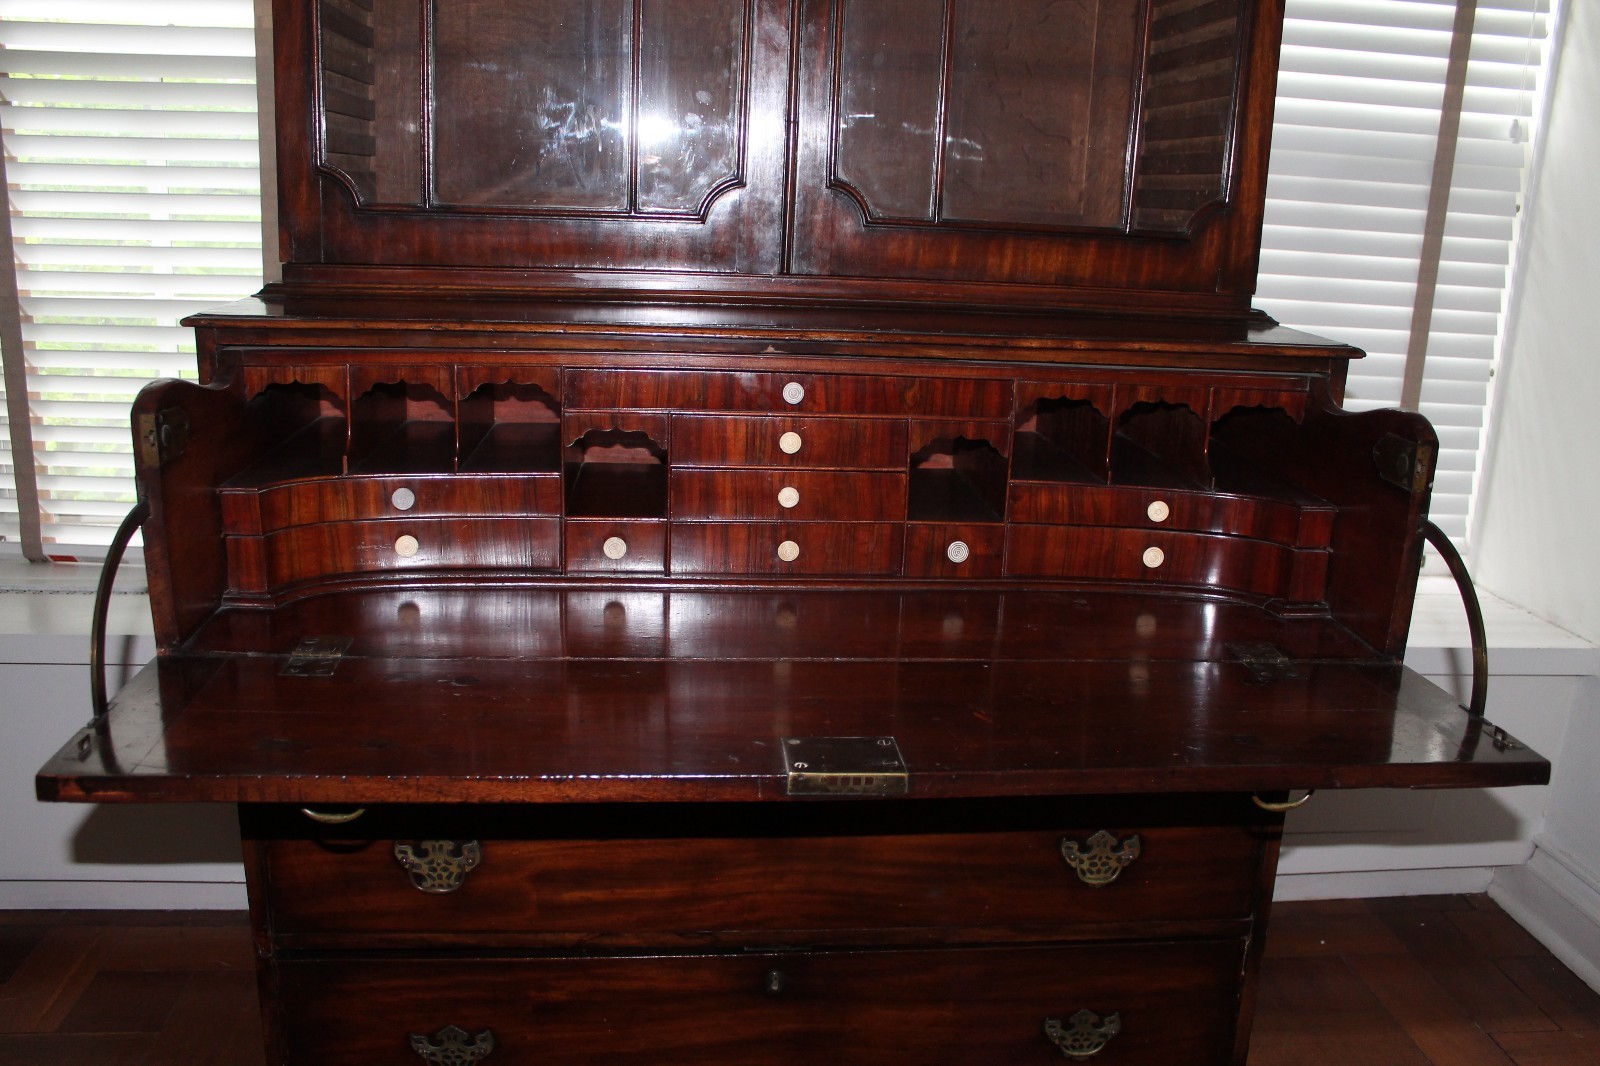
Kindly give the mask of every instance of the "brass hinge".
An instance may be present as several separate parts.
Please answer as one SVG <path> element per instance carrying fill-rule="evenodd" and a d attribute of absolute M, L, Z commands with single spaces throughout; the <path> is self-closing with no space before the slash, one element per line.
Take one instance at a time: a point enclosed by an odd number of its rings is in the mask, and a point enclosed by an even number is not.
<path fill-rule="evenodd" d="M 894 737 L 784 737 L 781 744 L 787 778 L 787 794 L 793 796 L 862 796 L 907 794 L 908 788 L 907 769 Z"/>
<path fill-rule="evenodd" d="M 137 441 L 140 464 L 146 468 L 160 468 L 185 453 L 190 433 L 190 423 L 187 413 L 179 407 L 168 407 L 153 414 L 143 413 L 137 417 Z"/>
<path fill-rule="evenodd" d="M 292 651 L 289 660 L 280 672 L 280 676 L 326 677 L 332 676 L 346 651 L 352 642 L 352 637 L 312 637 L 302 639 Z"/>
<path fill-rule="evenodd" d="M 1238 660 L 1252 675 L 1252 679 L 1257 683 L 1299 679 L 1304 676 L 1298 665 L 1275 645 L 1263 642 L 1238 642 L 1225 645 L 1227 652 Z"/>
<path fill-rule="evenodd" d="M 1432 480 L 1430 456 L 1432 449 L 1392 433 L 1387 433 L 1373 445 L 1373 456 L 1379 477 L 1410 494 L 1425 491 Z"/>

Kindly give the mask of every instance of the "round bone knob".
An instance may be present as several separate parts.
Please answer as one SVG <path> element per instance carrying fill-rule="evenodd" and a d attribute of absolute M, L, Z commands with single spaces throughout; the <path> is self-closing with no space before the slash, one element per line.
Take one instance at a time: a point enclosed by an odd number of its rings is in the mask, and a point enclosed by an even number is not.
<path fill-rule="evenodd" d="M 628 549 L 626 541 L 620 537 L 613 536 L 606 539 L 602 545 L 602 552 L 609 560 L 620 560 L 626 556 Z"/>
<path fill-rule="evenodd" d="M 799 546 L 794 540 L 785 540 L 778 546 L 777 553 L 779 559 L 785 562 L 792 562 L 796 560 L 801 552 Z"/>

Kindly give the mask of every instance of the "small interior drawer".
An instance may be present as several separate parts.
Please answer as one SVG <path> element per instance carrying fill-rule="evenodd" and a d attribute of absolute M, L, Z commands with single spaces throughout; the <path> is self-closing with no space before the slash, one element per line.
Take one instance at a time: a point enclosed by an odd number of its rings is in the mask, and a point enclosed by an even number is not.
<path fill-rule="evenodd" d="M 665 569 L 666 541 L 666 522 L 657 520 L 599 519 L 569 519 L 565 523 L 564 561 L 566 570 L 578 572 L 641 573 L 663 573 Z"/>
<path fill-rule="evenodd" d="M 1320 549 L 1294 549 L 1266 541 L 1198 533 L 1070 526 L 1014 525 L 1007 531 L 1006 574 L 1019 576 L 1119 580 L 1202 587 L 1284 599 L 1299 603 L 1319 602 L 1324 596 L 1328 553 Z"/>
<path fill-rule="evenodd" d="M 884 522 L 675 522 L 671 529 L 671 573 L 682 574 L 839 575 L 890 575 L 900 573 L 903 524 Z"/>
<path fill-rule="evenodd" d="M 679 370 L 660 371 L 575 369 L 565 372 L 566 406 L 577 408 L 617 408 L 817 414 L 889 415 L 1000 419 L 1010 415 L 1011 383 L 994 379 L 951 379 L 802 372 Z"/>
<path fill-rule="evenodd" d="M 1305 505 L 1283 500 L 1171 489 L 1042 482 L 1013 482 L 1010 487 L 1009 516 L 1015 523 L 1121 527 L 1156 530 L 1169 529 L 1250 537 L 1298 547 L 1327 547 L 1331 539 L 1334 509 L 1326 504 Z"/>
<path fill-rule="evenodd" d="M 679 469 L 671 472 L 671 506 L 675 520 L 856 521 L 903 521 L 906 509 L 906 476 L 898 473 L 791 470 L 748 470 Z"/>
<path fill-rule="evenodd" d="M 553 569 L 559 565 L 560 521 L 557 517 L 491 518 L 407 518 L 372 521 L 340 522 L 291 527 L 257 537 L 226 537 L 231 585 L 238 592 L 265 592 L 274 587 L 341 574 L 450 569 Z"/>
<path fill-rule="evenodd" d="M 560 512 L 561 498 L 559 474 L 513 475 L 351 476 L 301 481 L 258 489 L 221 489 L 224 532 L 232 534 L 270 533 L 283 528 L 327 522 L 410 517 L 441 516 L 552 515 Z"/>
<path fill-rule="evenodd" d="M 675 415 L 672 419 L 672 462 L 675 467 L 749 467 L 906 470 L 909 462 L 906 425 L 902 420 L 821 418 L 773 416 Z"/>

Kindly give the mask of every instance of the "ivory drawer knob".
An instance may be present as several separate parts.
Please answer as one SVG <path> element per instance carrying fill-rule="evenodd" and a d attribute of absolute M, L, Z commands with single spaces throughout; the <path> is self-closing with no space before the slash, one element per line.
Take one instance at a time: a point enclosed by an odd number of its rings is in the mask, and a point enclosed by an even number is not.
<path fill-rule="evenodd" d="M 779 559 L 785 562 L 792 562 L 796 560 L 800 553 L 800 547 L 794 540 L 785 540 L 778 546 L 777 553 Z"/>
<path fill-rule="evenodd" d="M 602 552 L 608 559 L 619 560 L 625 557 L 628 551 L 628 546 L 625 540 L 620 537 L 613 536 L 606 539 L 602 545 Z"/>
<path fill-rule="evenodd" d="M 804 400 L 806 391 L 803 385 L 798 382 L 790 382 L 784 385 L 782 392 L 782 396 L 785 402 L 791 405 L 798 405 Z"/>
<path fill-rule="evenodd" d="M 783 433 L 780 437 L 778 444 L 781 451 L 786 454 L 793 455 L 799 452 L 803 443 L 801 435 L 792 431 Z"/>
<path fill-rule="evenodd" d="M 1150 503 L 1147 508 L 1147 516 L 1152 522 L 1163 523 L 1170 517 L 1170 507 L 1165 501 L 1157 500 Z"/>
<path fill-rule="evenodd" d="M 416 500 L 415 493 L 410 488 L 402 487 L 396 489 L 391 495 L 391 503 L 396 510 L 407 511 L 414 507 Z"/>
<path fill-rule="evenodd" d="M 417 554 L 420 547 L 419 542 L 415 536 L 407 534 L 401 536 L 395 541 L 394 548 L 396 555 L 405 558 L 411 558 Z"/>
<path fill-rule="evenodd" d="M 946 552 L 947 557 L 952 564 L 960 564 L 966 561 L 970 555 L 970 548 L 964 541 L 954 540 L 948 546 Z"/>
<path fill-rule="evenodd" d="M 779 491 L 776 498 L 781 506 L 787 509 L 793 508 L 798 505 L 800 499 L 800 495 L 797 489 L 791 486 L 784 486 Z"/>
<path fill-rule="evenodd" d="M 1162 566 L 1165 560 L 1165 554 L 1163 550 L 1158 547 L 1153 546 L 1146 549 L 1142 556 L 1142 560 L 1145 566 L 1152 569 Z"/>

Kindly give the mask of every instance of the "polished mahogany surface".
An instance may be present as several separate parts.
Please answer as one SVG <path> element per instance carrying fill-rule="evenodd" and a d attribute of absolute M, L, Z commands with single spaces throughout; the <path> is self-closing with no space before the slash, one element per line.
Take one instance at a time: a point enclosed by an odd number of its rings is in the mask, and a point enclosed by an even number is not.
<path fill-rule="evenodd" d="M 1242 605 L 1129 594 L 990 594 L 970 592 L 666 591 L 579 586 L 568 590 L 392 590 L 317 596 L 270 612 L 224 611 L 180 654 L 163 657 L 123 690 L 103 728 L 82 732 L 42 774 L 40 791 L 54 799 L 136 798 L 309 803 L 450 801 L 783 799 L 786 779 L 779 742 L 785 736 L 895 736 L 908 765 L 910 796 L 935 797 L 1539 782 L 1549 771 L 1542 759 L 1512 742 L 1492 742 L 1488 729 L 1428 682 L 1364 650 L 1345 630 L 1324 620 L 1288 620 Z M 355 640 L 329 677 L 285 676 L 286 655 L 305 637 L 343 635 Z M 1240 651 L 1265 642 L 1290 660 L 1283 677 L 1263 680 Z"/>

